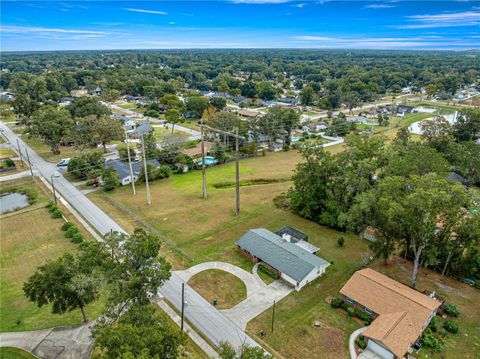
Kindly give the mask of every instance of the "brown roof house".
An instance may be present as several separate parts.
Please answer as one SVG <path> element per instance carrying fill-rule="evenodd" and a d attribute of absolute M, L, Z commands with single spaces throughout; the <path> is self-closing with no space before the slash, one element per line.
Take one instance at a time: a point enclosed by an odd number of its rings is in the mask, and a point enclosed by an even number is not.
<path fill-rule="evenodd" d="M 432 296 L 428 296 L 369 268 L 356 271 L 340 291 L 343 299 L 347 304 L 353 306 L 371 316 L 374 320 L 362 334 L 368 341 L 367 348 L 386 359 L 403 358 L 422 334 L 432 318 L 436 315 L 437 310 L 442 304 Z"/>

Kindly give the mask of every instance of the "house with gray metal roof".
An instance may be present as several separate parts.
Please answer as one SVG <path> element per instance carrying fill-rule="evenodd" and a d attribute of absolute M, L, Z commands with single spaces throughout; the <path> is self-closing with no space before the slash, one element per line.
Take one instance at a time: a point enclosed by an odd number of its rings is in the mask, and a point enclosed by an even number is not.
<path fill-rule="evenodd" d="M 114 169 L 117 174 L 122 185 L 127 185 L 131 183 L 131 178 L 129 164 L 126 162 L 114 159 L 110 159 L 105 162 L 105 167 Z M 130 163 L 132 164 L 133 180 L 136 182 L 138 179 L 141 171 L 143 167 L 143 161 L 137 161 Z M 160 167 L 160 163 L 156 159 L 147 160 L 147 163 L 151 164 L 158 168 Z"/>
<path fill-rule="evenodd" d="M 289 240 L 289 237 L 283 238 L 277 234 L 263 228 L 251 229 L 235 242 L 239 250 L 255 262 L 260 262 L 264 263 L 277 272 L 283 280 L 295 287 L 295 290 L 299 291 L 304 286 L 318 277 L 324 274 L 326 269 L 331 264 L 322 258 L 312 253 L 301 245 L 296 244 L 304 241 L 300 241 L 296 242 Z"/>

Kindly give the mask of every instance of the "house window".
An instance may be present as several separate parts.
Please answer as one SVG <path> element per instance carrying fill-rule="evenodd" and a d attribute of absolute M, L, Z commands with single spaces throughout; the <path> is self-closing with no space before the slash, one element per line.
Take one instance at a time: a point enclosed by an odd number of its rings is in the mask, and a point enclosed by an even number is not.
<path fill-rule="evenodd" d="M 374 315 L 375 313 L 373 311 L 366 307 L 364 307 L 364 311 L 368 314 L 370 315 Z"/>
<path fill-rule="evenodd" d="M 346 301 L 351 304 L 353 305 L 357 303 L 352 299 L 347 296 L 345 296 L 345 301 Z"/>

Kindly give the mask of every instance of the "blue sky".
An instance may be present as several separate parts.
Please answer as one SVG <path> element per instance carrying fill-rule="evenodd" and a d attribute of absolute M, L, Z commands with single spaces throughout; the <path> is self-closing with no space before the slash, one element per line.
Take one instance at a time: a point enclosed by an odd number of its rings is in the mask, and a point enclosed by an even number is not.
<path fill-rule="evenodd" d="M 131 49 L 160 48 L 339 48 L 382 49 L 451 49 L 460 50 L 480 47 L 480 1 L 315 1 L 264 0 L 168 1 L 2 1 L 1 6 L 0 47 L 2 51 L 31 50 Z"/>

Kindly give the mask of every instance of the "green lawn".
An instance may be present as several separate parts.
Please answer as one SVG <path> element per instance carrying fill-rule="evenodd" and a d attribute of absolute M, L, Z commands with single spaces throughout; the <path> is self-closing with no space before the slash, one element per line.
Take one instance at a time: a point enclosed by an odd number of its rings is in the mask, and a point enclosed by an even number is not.
<path fill-rule="evenodd" d="M 162 127 L 164 126 L 159 127 L 155 126 L 154 129 L 154 135 L 157 141 L 161 142 L 162 141 L 168 136 L 172 135 L 172 130 L 170 125 L 169 128 Z M 181 138 L 188 138 L 190 135 L 182 131 L 181 131 L 174 129 L 173 134 Z"/>
<path fill-rule="evenodd" d="M 77 245 L 71 244 L 64 236 L 64 232 L 60 229 L 63 223 L 62 219 L 52 219 L 45 206 L 47 199 L 33 183 L 29 178 L 12 182 L 17 186 L 26 187 L 35 193 L 37 200 L 33 206 L 20 211 L 1 216 L 0 286 L 2 289 L 0 293 L 0 331 L 23 331 L 40 329 L 63 325 L 77 325 L 82 323 L 81 313 L 77 310 L 61 315 L 52 314 L 50 305 L 39 308 L 23 296 L 23 283 L 35 272 L 36 268 L 51 259 L 55 259 L 67 252 L 73 252 L 77 250 Z M 100 313 L 101 305 L 100 301 L 87 307 L 87 312 L 90 318 L 96 318 Z M 65 210 L 63 211 L 71 221 L 76 221 Z M 85 230 L 81 230 L 85 238 L 90 239 Z M 9 185 L 2 183 L 2 188 Z"/>
<path fill-rule="evenodd" d="M 30 359 L 37 358 L 31 354 L 30 353 L 17 348 L 11 347 L 0 347 L 0 358 L 5 359 Z"/>
<path fill-rule="evenodd" d="M 433 117 L 436 115 L 429 113 L 412 113 L 407 115 L 406 114 L 403 118 L 399 118 L 399 123 L 402 127 L 406 127 L 414 123 L 422 120 L 428 118 Z"/>
<path fill-rule="evenodd" d="M 217 309 L 228 309 L 233 307 L 245 299 L 246 299 L 247 295 L 246 287 L 242 280 L 231 274 L 225 271 L 212 269 L 201 272 L 192 277 L 188 283 L 196 291 L 209 302 L 212 304 L 214 300 L 218 301 Z"/>
<path fill-rule="evenodd" d="M 25 142 L 35 151 L 43 158 L 47 161 L 51 162 L 56 163 L 64 158 L 68 158 L 78 156 L 82 154 L 94 152 L 99 152 L 103 153 L 103 150 L 100 148 L 86 148 L 82 150 L 77 149 L 72 146 L 61 146 L 60 149 L 61 154 L 57 155 L 53 154 L 49 146 L 44 143 L 38 138 L 30 138 L 26 135 L 22 135 L 22 140 Z"/>
<path fill-rule="evenodd" d="M 136 104 L 134 103 L 122 103 L 118 105 L 120 107 L 124 109 L 134 109 L 136 108 Z"/>

